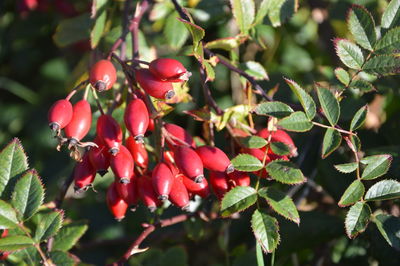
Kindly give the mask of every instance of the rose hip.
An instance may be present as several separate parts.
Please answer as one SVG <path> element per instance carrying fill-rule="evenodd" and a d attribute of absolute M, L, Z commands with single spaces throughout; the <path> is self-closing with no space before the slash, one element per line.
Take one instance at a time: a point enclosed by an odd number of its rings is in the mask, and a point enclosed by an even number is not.
<path fill-rule="evenodd" d="M 165 130 L 171 135 L 173 136 L 172 141 L 171 143 L 169 139 L 166 139 L 168 144 L 172 149 L 174 145 L 182 145 L 182 143 L 186 143 L 192 147 L 195 148 L 196 146 L 194 141 L 191 135 L 183 128 L 179 126 L 174 124 L 166 123 L 164 126 Z M 179 140 L 178 140 L 173 139 L 175 138 Z M 179 141 L 180 140 L 182 141 L 183 142 Z"/>
<path fill-rule="evenodd" d="M 139 195 L 144 204 L 148 207 L 151 212 L 155 211 L 157 207 L 161 205 L 161 201 L 158 198 L 154 190 L 151 179 L 149 176 L 144 175 L 140 177 L 136 180 L 138 181 Z"/>
<path fill-rule="evenodd" d="M 203 164 L 200 158 L 197 154 L 192 148 L 185 146 L 178 146 L 174 152 L 174 159 L 176 164 L 178 168 L 183 174 L 192 179 L 197 183 L 200 183 L 204 177 L 203 170 Z"/>
<path fill-rule="evenodd" d="M 147 108 L 144 102 L 140 99 L 133 99 L 126 107 L 124 115 L 124 119 L 126 127 L 131 134 L 137 142 L 143 142 L 143 139 L 149 124 L 149 116 Z"/>
<path fill-rule="evenodd" d="M 215 194 L 219 200 L 221 200 L 226 192 L 229 190 L 229 186 L 227 180 L 226 175 L 224 172 L 220 172 L 210 171 L 210 183 Z"/>
<path fill-rule="evenodd" d="M 75 192 L 79 193 L 83 191 L 86 191 L 92 184 L 95 178 L 96 174 L 96 169 L 94 169 L 89 160 L 88 152 L 82 157 L 82 161 L 77 163 L 75 166 L 73 174 L 74 180 L 74 186 Z"/>
<path fill-rule="evenodd" d="M 111 155 L 116 155 L 119 151 L 120 147 L 122 143 L 122 131 L 120 126 L 116 120 L 111 116 L 106 114 L 102 114 L 97 120 L 96 133 L 99 139 L 101 139 L 104 144 L 108 149 Z"/>
<path fill-rule="evenodd" d="M 139 84 L 143 89 L 146 93 L 153 97 L 160 99 L 170 99 L 174 97 L 175 93 L 171 82 L 163 81 L 159 79 L 155 76 L 147 69 L 139 69 L 135 71 L 136 79 Z"/>
<path fill-rule="evenodd" d="M 183 210 L 187 210 L 189 206 L 190 201 L 189 200 L 189 195 L 187 190 L 185 186 L 182 181 L 182 179 L 179 175 L 174 178 L 172 187 L 169 199 L 171 203 L 175 205 Z"/>
<path fill-rule="evenodd" d="M 99 61 L 93 65 L 90 71 L 89 78 L 91 84 L 97 91 L 102 92 L 102 91 L 111 89 L 117 79 L 116 69 L 115 68 L 111 61 L 107 60 L 101 60 Z"/>
<path fill-rule="evenodd" d="M 189 192 L 193 194 L 197 195 L 203 198 L 204 198 L 208 197 L 210 192 L 208 182 L 206 178 L 202 178 L 204 179 L 199 183 L 194 182 L 193 180 L 181 174 L 183 183 L 188 191 Z"/>
<path fill-rule="evenodd" d="M 113 215 L 114 217 L 117 221 L 121 221 L 125 216 L 125 214 L 128 208 L 128 204 L 121 198 L 117 191 L 115 182 L 112 182 L 110 186 L 107 191 L 106 200 L 107 198 L 107 204 L 110 211 Z"/>
<path fill-rule="evenodd" d="M 216 147 L 206 146 L 202 146 L 195 149 L 196 153 L 198 154 L 201 159 L 203 163 L 203 166 L 208 169 L 214 171 L 230 173 L 234 171 L 234 168 L 226 154 L 223 151 Z"/>
<path fill-rule="evenodd" d="M 110 157 L 110 162 L 111 168 L 117 179 L 122 183 L 129 183 L 134 170 L 134 162 L 132 156 L 129 151 L 125 146 L 121 145 L 120 147 L 120 151 L 117 155 L 113 156 Z"/>
<path fill-rule="evenodd" d="M 49 126 L 53 131 L 57 131 L 62 129 L 66 127 L 71 120 L 73 115 L 73 109 L 72 105 L 69 100 L 63 99 L 56 101 L 50 108 L 48 114 L 48 118 Z"/>
<path fill-rule="evenodd" d="M 71 121 L 64 129 L 66 137 L 70 139 L 69 140 L 70 144 L 74 144 L 82 139 L 86 136 L 90 129 L 92 121 L 92 116 L 90 104 L 84 99 L 77 102 L 73 107 L 73 115 Z"/>
<path fill-rule="evenodd" d="M 145 147 L 145 144 L 136 142 L 132 136 L 129 136 L 126 140 L 126 146 L 130 152 L 133 158 L 135 164 L 144 169 L 147 169 L 148 165 L 148 153 Z"/>
<path fill-rule="evenodd" d="M 164 200 L 168 199 L 168 195 L 170 194 L 172 186 L 174 181 L 174 177 L 171 171 L 169 166 L 164 162 L 161 162 L 157 164 L 152 173 L 152 182 L 154 189 L 154 190 L 158 196 L 159 199 L 163 201 Z"/>
<path fill-rule="evenodd" d="M 179 82 L 187 80 L 187 77 L 184 75 L 188 72 L 187 71 L 183 65 L 178 61 L 174 59 L 168 58 L 159 58 L 150 62 L 149 69 L 152 74 L 160 79 L 169 81 L 174 82 Z"/>

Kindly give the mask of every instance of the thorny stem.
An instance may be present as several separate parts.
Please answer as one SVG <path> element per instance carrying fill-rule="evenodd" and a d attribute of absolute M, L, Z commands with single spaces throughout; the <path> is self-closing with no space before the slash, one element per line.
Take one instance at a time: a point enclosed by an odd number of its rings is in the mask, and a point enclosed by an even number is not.
<path fill-rule="evenodd" d="M 349 135 L 356 135 L 356 133 L 344 130 L 336 127 L 330 126 L 325 125 L 317 122 L 312 121 L 313 124 L 320 127 L 333 129 L 339 132 Z"/>

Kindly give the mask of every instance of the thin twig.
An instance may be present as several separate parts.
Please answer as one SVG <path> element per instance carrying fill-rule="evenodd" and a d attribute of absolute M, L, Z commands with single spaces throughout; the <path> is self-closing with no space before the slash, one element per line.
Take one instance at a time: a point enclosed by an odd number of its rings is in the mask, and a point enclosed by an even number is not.
<path fill-rule="evenodd" d="M 198 64 L 200 64 L 199 71 L 200 69 L 201 84 L 203 89 L 203 93 L 206 100 L 208 104 L 209 105 L 214 109 L 217 114 L 218 115 L 222 115 L 224 112 L 217 104 L 213 98 L 211 94 L 211 92 L 206 82 L 206 76 L 204 68 L 202 67 L 200 63 Z"/>

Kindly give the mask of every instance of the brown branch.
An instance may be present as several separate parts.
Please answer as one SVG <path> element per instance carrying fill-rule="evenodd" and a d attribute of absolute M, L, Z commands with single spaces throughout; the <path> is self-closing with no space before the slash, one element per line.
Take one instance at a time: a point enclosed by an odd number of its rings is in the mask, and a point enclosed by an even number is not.
<path fill-rule="evenodd" d="M 136 7 L 134 18 L 132 22 L 132 28 L 130 28 L 130 29 L 132 36 L 132 58 L 134 59 L 139 58 L 139 28 L 140 22 L 145 12 L 148 10 L 149 6 L 148 0 L 145 0 L 140 3 L 137 4 Z"/>
<path fill-rule="evenodd" d="M 211 92 L 206 82 L 206 74 L 204 69 L 200 63 L 199 61 L 200 68 L 199 66 L 199 68 L 201 80 L 201 84 L 203 89 L 203 93 L 207 103 L 210 106 L 216 111 L 217 115 L 222 115 L 224 112 L 217 104 L 213 98 L 211 94 Z"/>

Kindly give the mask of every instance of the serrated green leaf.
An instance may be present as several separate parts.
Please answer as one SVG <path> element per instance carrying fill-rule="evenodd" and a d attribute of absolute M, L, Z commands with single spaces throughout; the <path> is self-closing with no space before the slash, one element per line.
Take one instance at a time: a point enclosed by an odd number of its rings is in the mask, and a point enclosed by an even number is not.
<path fill-rule="evenodd" d="M 80 41 L 90 39 L 90 31 L 92 27 L 93 22 L 90 17 L 90 13 L 84 13 L 84 14 L 71 18 L 63 20 L 57 27 L 54 36 L 53 34 L 53 39 L 57 46 L 64 47 L 69 45 Z"/>
<path fill-rule="evenodd" d="M 275 250 L 280 241 L 278 221 L 275 218 L 263 213 L 256 209 L 252 215 L 251 224 L 252 229 L 254 234 L 257 241 L 261 246 L 265 253 L 272 252 Z"/>
<path fill-rule="evenodd" d="M 358 163 L 356 162 L 351 162 L 353 163 L 349 163 L 334 165 L 334 166 L 339 172 L 344 173 L 350 173 L 355 171 L 358 167 Z"/>
<path fill-rule="evenodd" d="M 29 246 L 29 247 L 19 250 L 13 252 L 12 255 L 12 256 L 17 258 L 19 261 L 23 260 L 27 265 L 34 265 L 41 260 L 40 256 L 37 250 L 34 246 Z"/>
<path fill-rule="evenodd" d="M 205 61 L 203 61 L 202 64 L 205 70 L 206 74 L 206 82 L 209 81 L 213 81 L 215 78 L 215 72 L 213 66 L 209 63 Z"/>
<path fill-rule="evenodd" d="M 400 18 L 400 0 L 391 0 L 389 4 L 383 14 L 382 17 L 381 23 L 381 27 L 384 28 L 388 29 L 396 25 L 398 22 Z"/>
<path fill-rule="evenodd" d="M 263 0 L 258 4 L 257 9 L 256 16 L 254 22 L 255 25 L 260 24 L 263 22 L 264 18 L 268 13 L 271 2 L 271 0 Z"/>
<path fill-rule="evenodd" d="M 180 49 L 185 43 L 189 35 L 188 29 L 184 26 L 186 25 L 182 23 L 177 19 L 180 15 L 176 12 L 173 12 L 167 17 L 166 22 L 163 33 L 168 44 L 170 46 L 174 49 Z"/>
<path fill-rule="evenodd" d="M 305 132 L 310 130 L 313 126 L 312 122 L 308 119 L 305 113 L 300 111 L 298 111 L 293 113 L 289 116 L 282 119 L 278 122 L 278 125 L 284 129 L 289 130 L 287 131 L 301 132 Z"/>
<path fill-rule="evenodd" d="M 72 266 L 77 265 L 76 261 L 73 258 L 69 253 L 61 251 L 54 251 L 50 252 L 50 258 L 55 265 Z"/>
<path fill-rule="evenodd" d="M 372 51 L 377 38 L 375 28 L 375 23 L 372 16 L 366 8 L 357 5 L 353 5 L 349 13 L 348 14 L 348 18 L 347 22 L 349 27 L 349 29 L 353 36 L 356 42 L 362 47 L 368 50 Z"/>
<path fill-rule="evenodd" d="M 377 226 L 378 229 L 389 245 L 397 249 L 400 249 L 400 218 L 390 215 L 382 214 L 378 214 L 373 221 L 374 221 Z"/>
<path fill-rule="evenodd" d="M 343 207 L 351 205 L 362 199 L 363 196 L 365 192 L 365 188 L 363 184 L 360 180 L 356 179 L 358 180 L 353 181 L 345 191 L 342 196 L 338 204 L 341 207 Z"/>
<path fill-rule="evenodd" d="M 18 224 L 18 222 L 15 210 L 13 209 L 11 205 L 6 202 L 2 200 L 0 200 L 0 229 L 7 229 L 16 227 Z"/>
<path fill-rule="evenodd" d="M 17 182 L 15 186 L 13 194 L 12 193 L 11 203 L 17 212 L 17 215 L 20 220 L 25 220 L 29 219 L 32 215 L 36 213 L 40 206 L 43 202 L 44 196 L 44 188 L 36 170 L 33 169 L 26 172 Z"/>
<path fill-rule="evenodd" d="M 105 27 L 107 18 L 107 14 L 106 9 L 107 0 L 95 0 L 95 12 L 94 25 L 91 32 L 90 37 L 91 47 L 92 49 L 96 48 L 103 34 Z"/>
<path fill-rule="evenodd" d="M 294 81 L 285 78 L 286 83 L 287 83 L 293 92 L 299 100 L 308 118 L 311 120 L 315 117 L 316 111 L 316 105 L 314 101 L 310 95 Z"/>
<path fill-rule="evenodd" d="M 400 197 L 400 182 L 393 180 L 383 180 L 378 182 L 371 187 L 370 187 L 365 196 L 365 200 L 368 201 L 386 200 L 398 198 Z"/>
<path fill-rule="evenodd" d="M 264 115 L 271 116 L 279 118 L 283 118 L 290 115 L 290 114 L 294 112 L 292 108 L 289 106 L 281 102 L 277 101 L 272 101 L 274 102 L 263 102 L 257 105 L 255 109 L 253 110 L 259 115 Z"/>
<path fill-rule="evenodd" d="M 364 180 L 371 180 L 379 177 L 385 174 L 386 174 L 390 167 L 392 159 L 392 156 L 388 154 L 385 154 L 381 155 L 375 155 L 363 158 L 361 161 L 363 163 L 367 163 L 367 165 L 364 170 L 361 177 Z"/>
<path fill-rule="evenodd" d="M 43 211 L 45 212 L 40 212 L 35 215 L 32 219 L 33 223 L 37 225 L 36 226 L 34 237 L 34 240 L 38 243 L 51 237 L 55 235 L 60 229 L 62 225 L 63 217 L 63 212 L 61 211 Z"/>
<path fill-rule="evenodd" d="M 350 88 L 359 90 L 360 92 L 365 93 L 369 92 L 374 91 L 376 90 L 374 86 L 370 82 L 363 80 L 359 79 L 361 80 L 353 80 L 350 85 Z"/>
<path fill-rule="evenodd" d="M 350 68 L 355 69 L 360 69 L 363 65 L 364 61 L 364 57 L 360 48 L 355 44 L 345 39 L 335 39 L 335 46 L 336 52 L 343 64 Z"/>
<path fill-rule="evenodd" d="M 290 148 L 289 146 L 282 142 L 271 142 L 270 144 L 270 148 L 274 154 L 282 156 L 285 155 L 289 155 L 291 153 Z"/>
<path fill-rule="evenodd" d="M 396 55 L 378 55 L 371 58 L 367 61 L 363 67 L 363 69 L 365 72 L 384 76 L 389 75 L 396 74 L 400 73 L 400 57 Z"/>
<path fill-rule="evenodd" d="M 371 214 L 371 210 L 368 204 L 362 202 L 358 202 L 352 206 L 349 210 L 346 216 L 345 223 L 346 232 L 349 238 L 355 238 L 357 235 L 365 230 L 369 222 Z"/>
<path fill-rule="evenodd" d="M 266 188 L 266 187 L 259 190 L 258 193 L 261 197 L 265 198 L 267 202 L 271 207 L 274 211 L 286 218 L 298 224 L 300 223 L 300 218 L 296 206 L 293 201 L 289 196 L 277 189 L 270 187 Z"/>
<path fill-rule="evenodd" d="M 391 53 L 398 53 L 400 50 L 400 27 L 396 27 L 392 29 L 391 29 L 382 36 L 382 38 L 377 41 L 374 48 L 376 53 L 380 54 Z"/>
<path fill-rule="evenodd" d="M 257 171 L 263 168 L 263 166 L 262 162 L 255 157 L 251 155 L 247 154 L 240 154 L 231 160 L 231 162 L 235 169 L 239 171 L 250 172 Z"/>
<path fill-rule="evenodd" d="M 249 137 L 238 138 L 238 139 L 242 146 L 246 147 L 247 148 L 261 148 L 267 145 L 267 141 L 265 139 L 258 136 L 247 136 Z"/>
<path fill-rule="evenodd" d="M 257 192 L 254 188 L 250 187 L 241 186 L 237 186 L 225 194 L 222 200 L 221 205 L 221 215 L 224 217 L 230 216 L 231 214 L 242 211 L 253 205 L 257 199 Z"/>
<path fill-rule="evenodd" d="M 54 238 L 53 246 L 53 250 L 67 251 L 73 247 L 77 242 L 81 236 L 85 233 L 88 228 L 89 227 L 85 224 L 81 222 L 73 222 L 62 227 L 59 232 Z"/>
<path fill-rule="evenodd" d="M 342 140 L 342 136 L 341 135 L 338 131 L 331 128 L 328 128 L 325 133 L 323 140 L 322 151 L 322 158 L 326 158 L 340 146 Z"/>
<path fill-rule="evenodd" d="M 361 149 L 361 142 L 357 135 L 351 135 L 350 137 L 350 141 L 353 146 L 356 150 L 356 151 L 360 151 Z"/>
<path fill-rule="evenodd" d="M 293 15 L 296 9 L 296 7 L 297 1 L 291 0 L 269 0 L 268 17 L 271 22 L 272 26 L 275 27 L 281 26 L 282 23 Z"/>
<path fill-rule="evenodd" d="M 13 236 L 9 236 L 2 238 L 0 238 L 0 252 L 3 251 L 13 251 L 25 248 L 30 246 L 34 244 L 33 240 L 26 236 L 19 235 L 15 235 Z"/>
<path fill-rule="evenodd" d="M 339 67 L 334 70 L 334 71 L 336 78 L 343 84 L 347 86 L 351 80 L 350 77 L 349 73 L 347 71 L 340 67 Z"/>
<path fill-rule="evenodd" d="M 193 52 L 196 57 L 201 62 L 204 58 L 203 46 L 201 41 L 204 37 L 205 36 L 205 32 L 203 28 L 190 22 L 180 18 L 177 19 L 182 22 L 189 31 L 192 37 L 193 45 Z"/>
<path fill-rule="evenodd" d="M 368 112 L 368 107 L 369 106 L 365 105 L 358 110 L 352 119 L 350 127 L 350 131 L 354 131 L 361 127 L 364 123 Z"/>
<path fill-rule="evenodd" d="M 255 79 L 258 80 L 268 80 L 269 78 L 267 73 L 265 69 L 260 63 L 253 61 L 246 61 L 246 62 L 241 64 L 241 68 L 245 70 L 244 71 Z"/>
<path fill-rule="evenodd" d="M 297 184 L 305 182 L 306 180 L 301 171 L 296 165 L 288 161 L 276 160 L 267 164 L 266 169 L 266 170 L 271 177 L 277 181 L 278 181 L 285 184 Z"/>
<path fill-rule="evenodd" d="M 331 125 L 334 126 L 336 125 L 339 119 L 340 113 L 340 108 L 338 100 L 330 90 L 325 88 L 318 85 L 317 86 L 317 92 L 319 101 L 323 110 L 324 114 Z"/>
<path fill-rule="evenodd" d="M 28 164 L 27 157 L 21 144 L 18 138 L 14 138 L 0 153 L 0 196 L 1 196 L 10 180 L 15 178 L 24 171 L 28 169 Z"/>
<path fill-rule="evenodd" d="M 216 39 L 205 44 L 205 48 L 210 49 L 222 49 L 227 51 L 231 51 L 231 50 L 236 48 L 240 46 L 247 38 L 246 36 L 242 35 L 238 35 L 234 37 L 228 37 L 224 38 Z"/>
<path fill-rule="evenodd" d="M 247 34 L 249 30 L 250 29 L 255 17 L 255 5 L 253 0 L 230 0 L 231 5 L 232 9 L 232 13 L 239 28 L 241 32 L 242 33 Z"/>

